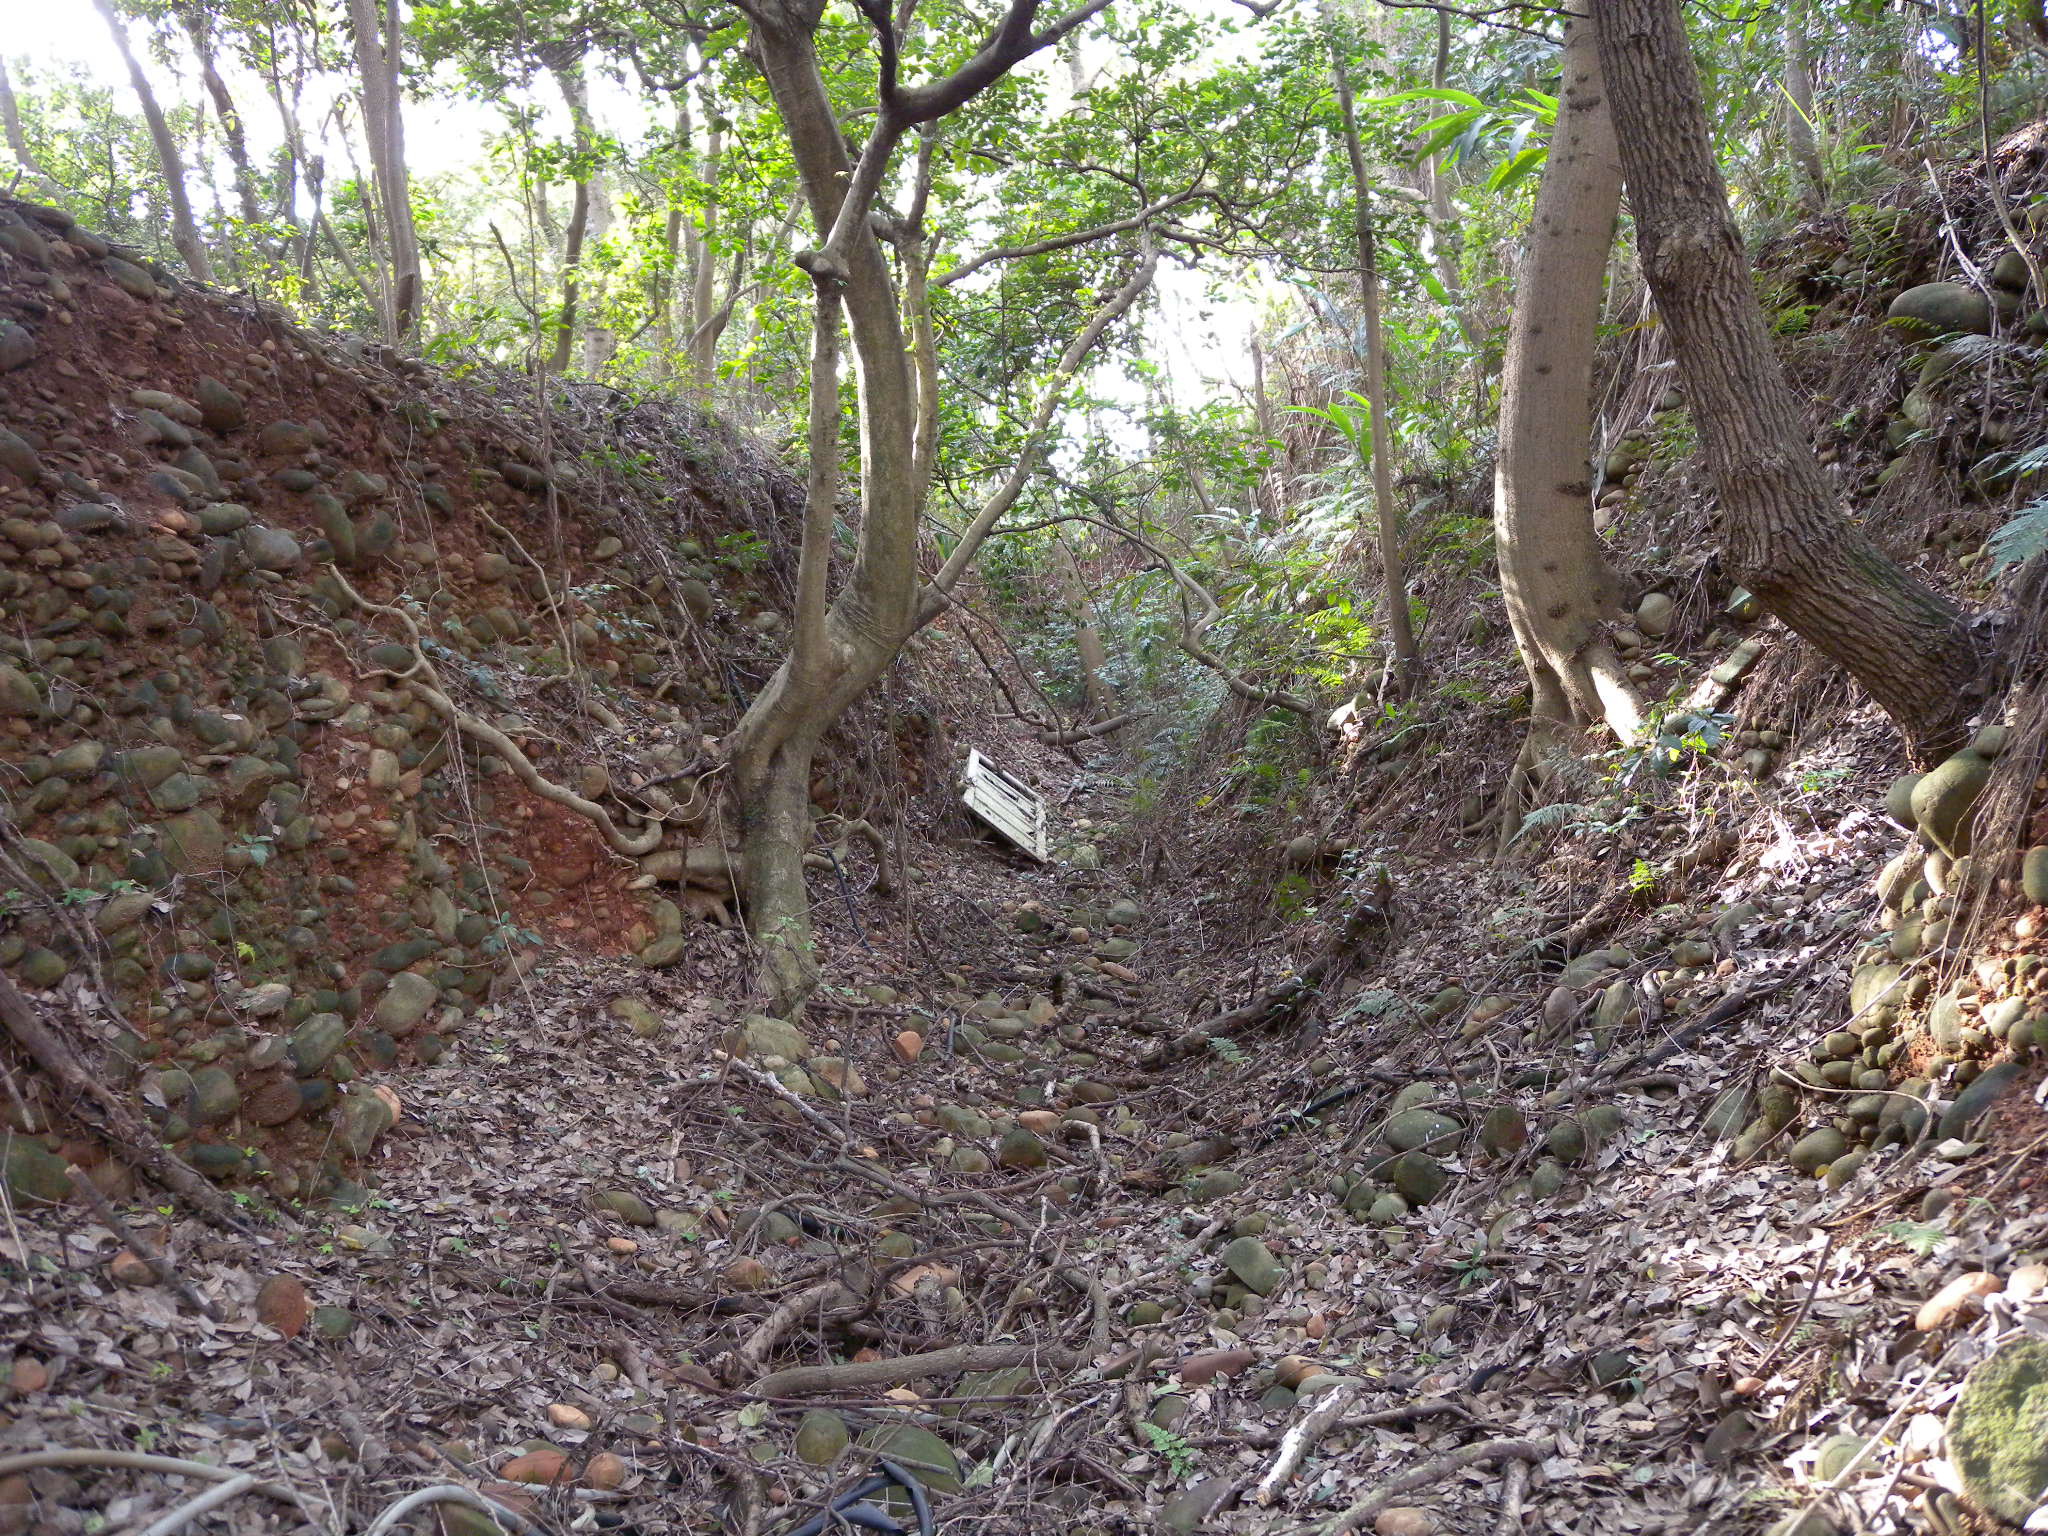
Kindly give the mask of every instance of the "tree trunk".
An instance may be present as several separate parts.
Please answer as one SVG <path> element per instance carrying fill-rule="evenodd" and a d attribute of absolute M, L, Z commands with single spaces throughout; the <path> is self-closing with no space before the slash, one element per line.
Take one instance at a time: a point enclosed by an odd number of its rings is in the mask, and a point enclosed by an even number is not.
<path fill-rule="evenodd" d="M 201 80 L 221 124 L 223 139 L 230 159 L 238 207 L 244 224 L 253 232 L 265 222 L 248 153 L 245 126 L 228 87 L 216 65 L 208 14 L 203 4 L 184 7 L 182 17 L 200 69 Z"/>
<path fill-rule="evenodd" d="M 148 79 L 131 48 L 126 29 L 111 0 L 93 0 L 128 71 L 164 177 L 172 215 L 172 241 L 192 276 L 201 282 L 212 282 L 213 274 L 208 255 L 198 233 L 188 192 L 184 165 L 166 119 Z"/>
<path fill-rule="evenodd" d="M 1400 513 L 1394 499 L 1380 280 L 1377 267 L 1376 233 L 1371 208 L 1371 182 L 1366 168 L 1349 75 L 1334 28 L 1330 40 L 1332 75 L 1340 110 L 1345 148 L 1353 181 L 1354 234 L 1365 324 L 1366 393 L 1371 416 L 1371 476 L 1391 655 L 1385 677 L 1384 696 L 1390 700 L 1406 697 L 1420 669 L 1420 656 L 1412 626 L 1406 578 Z"/>
<path fill-rule="evenodd" d="M 855 162 L 821 74 L 815 40 L 821 9 L 809 0 L 754 0 L 749 6 L 753 53 L 783 120 L 820 246 L 795 258 L 812 279 L 815 296 L 810 434 L 811 477 L 806 504 L 792 650 L 727 740 L 742 825 L 742 876 L 749 928 L 763 947 L 763 983 L 781 1007 L 799 1006 L 818 976 L 800 860 L 809 840 L 808 769 L 822 735 L 885 672 L 915 629 L 945 610 L 951 589 L 994 523 L 1014 504 L 1037 460 L 1066 382 L 1101 335 L 1148 286 L 1158 258 L 1146 242 L 1140 268 L 1064 353 L 1013 464 L 929 583 L 919 569 L 919 536 L 926 489 L 917 471 L 918 398 L 898 293 L 871 214 L 903 134 L 944 117 L 1107 3 L 1091 0 L 1043 30 L 1030 29 L 1037 0 L 1013 0 L 986 44 L 952 75 L 905 89 L 893 76 L 896 40 L 890 32 L 882 98 L 867 147 Z M 827 602 L 837 483 L 839 408 L 837 345 L 842 310 L 856 363 L 861 477 L 858 534 L 850 569 L 836 597 Z"/>
<path fill-rule="evenodd" d="M 1753 276 L 1715 164 L 1703 102 L 1676 0 L 1595 0 L 1593 13 L 1645 275 L 1669 332 L 1720 502 L 1718 514 L 1728 564 L 1770 612 L 1844 668 L 1892 716 L 1916 762 L 1938 758 L 1961 740 L 1981 662 L 1960 613 L 1874 545 L 1843 516 L 1811 447 L 1755 294 Z"/>
<path fill-rule="evenodd" d="M 1116 694 L 1106 675 L 1109 661 L 1088 587 L 1073 549 L 1063 537 L 1057 541 L 1057 559 L 1069 614 L 1075 628 L 1075 641 L 1084 690 L 1084 719 L 1092 721 L 1113 717 L 1119 708 Z"/>
<path fill-rule="evenodd" d="M 384 319 L 389 339 L 398 340 L 410 334 L 416 325 L 422 298 L 421 262 L 404 150 L 400 65 L 403 35 L 397 0 L 389 0 L 384 18 L 380 19 L 376 0 L 347 0 L 362 85 L 365 134 L 389 249 L 390 279 Z"/>
<path fill-rule="evenodd" d="M 11 80 L 4 57 L 0 57 L 0 131 L 4 131 L 5 141 L 12 156 L 22 168 L 38 177 L 52 189 L 61 189 L 61 185 L 34 154 L 27 142 Z"/>
<path fill-rule="evenodd" d="M 1452 315 L 1475 360 L 1475 367 L 1482 378 L 1489 370 L 1484 337 L 1469 311 L 1458 263 L 1458 228 L 1448 167 L 1449 148 L 1431 157 L 1426 166 L 1433 264 L 1440 282 L 1448 296 Z M 1451 34 L 1450 11 L 1437 12 L 1438 35 L 1431 76 L 1432 87 L 1442 91 L 1447 83 Z M 1436 116 L 1446 115 L 1451 109 L 1447 102 Z"/>
<path fill-rule="evenodd" d="M 1787 143 L 1802 204 L 1810 214 L 1823 211 L 1826 201 L 1826 184 L 1815 128 L 1813 90 L 1806 36 L 1807 15 L 1800 0 L 1785 0 L 1781 18 L 1783 63 L 1784 117 Z"/>
<path fill-rule="evenodd" d="M 572 210 L 564 240 L 562 299 L 550 368 L 558 373 L 568 370 L 581 329 L 584 372 L 595 374 L 610 357 L 611 337 L 602 325 L 582 320 L 587 285 L 583 271 L 586 250 L 603 239 L 611 224 L 611 209 L 601 170 L 596 163 L 597 138 L 579 51 L 565 44 L 549 64 L 571 118 L 576 164 Z"/>
<path fill-rule="evenodd" d="M 1594 527 L 1587 457 L 1593 422 L 1592 374 L 1606 269 L 1620 202 L 1620 169 L 1591 26 L 1580 19 L 1567 27 L 1558 118 L 1536 200 L 1531 234 L 1518 278 L 1503 375 L 1495 506 L 1497 556 L 1506 608 L 1533 695 L 1529 732 L 1502 798 L 1501 845 L 1514 839 L 1527 806 L 1552 796 L 1552 759 L 1571 750 L 1580 731 L 1601 723 L 1626 742 L 1640 729 L 1641 703 L 1603 629 L 1619 594 Z"/>
<path fill-rule="evenodd" d="M 720 224 L 717 188 L 723 154 L 723 128 L 714 122 L 708 134 L 705 152 L 698 169 L 706 194 L 702 224 L 694 238 L 689 321 L 688 363 L 692 386 L 701 396 L 708 399 L 715 381 L 718 344 L 731 307 L 719 308 L 716 293 L 717 240 Z"/>

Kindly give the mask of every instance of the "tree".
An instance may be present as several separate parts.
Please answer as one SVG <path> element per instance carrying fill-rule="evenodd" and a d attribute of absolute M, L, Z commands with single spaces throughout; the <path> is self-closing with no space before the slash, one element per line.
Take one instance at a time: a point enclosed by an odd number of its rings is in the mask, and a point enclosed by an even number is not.
<path fill-rule="evenodd" d="M 387 335 L 394 340 L 408 336 L 416 325 L 422 300 L 421 256 L 413 213 L 404 144 L 401 68 L 404 33 L 397 0 L 387 0 L 381 19 L 377 0 L 347 0 L 362 91 L 364 130 L 379 207 L 384 221 L 390 271 L 382 305 Z"/>
<path fill-rule="evenodd" d="M 1671 339 L 1719 500 L 1718 516 L 1728 565 L 1772 613 L 1851 674 L 1893 718 L 1916 762 L 1941 756 L 1960 740 L 1982 663 L 1960 611 L 1906 571 L 1844 517 L 1809 444 L 1755 292 L 1752 274 L 1714 157 L 1698 80 L 1676 0 L 1594 0 L 1593 13 L 1643 269 Z"/>
<path fill-rule="evenodd" d="M 1525 259 L 1521 265 L 1503 375 L 1494 515 L 1497 557 L 1507 612 L 1531 687 L 1530 727 L 1502 797 L 1502 845 L 1516 835 L 1526 805 L 1549 796 L 1551 759 L 1588 727 L 1604 723 L 1621 741 L 1633 738 L 1641 722 L 1641 702 L 1602 626 L 1620 595 L 1593 524 L 1587 453 L 1593 421 L 1592 371 L 1605 274 L 1622 192 L 1619 159 L 1591 24 L 1581 18 L 1567 27 L 1559 110 L 1538 192 Z"/>
<path fill-rule="evenodd" d="M 173 243 L 191 275 L 201 282 L 211 282 L 213 275 L 208 253 L 198 231 L 189 196 L 183 160 L 166 117 L 133 49 L 125 26 L 111 0 L 93 0 L 124 63 L 148 127 L 171 208 Z"/>
<path fill-rule="evenodd" d="M 1342 140 L 1352 180 L 1352 228 L 1365 329 L 1365 391 L 1370 413 L 1370 471 L 1391 654 L 1382 693 L 1389 700 L 1406 696 L 1421 665 L 1410 615 L 1400 513 L 1394 497 L 1381 279 L 1372 204 L 1372 181 L 1366 165 L 1349 71 L 1332 12 L 1326 8 L 1325 23 L 1330 26 L 1331 77 L 1339 108 Z"/>
<path fill-rule="evenodd" d="M 905 36 L 881 0 L 859 0 L 859 11 L 873 30 L 879 69 L 865 141 L 856 159 L 822 73 L 818 45 L 825 0 L 743 0 L 757 60 L 789 139 L 819 243 L 794 258 L 814 286 L 808 474 L 792 649 L 727 740 L 741 832 L 740 877 L 750 928 L 762 950 L 762 985 L 784 1006 L 797 1006 L 817 982 L 802 856 L 811 838 L 808 789 L 812 762 L 825 732 L 886 670 L 912 633 L 942 613 L 982 544 L 1028 483 L 1071 379 L 1109 326 L 1129 311 L 1149 285 L 1159 256 L 1142 229 L 1128 274 L 1058 357 L 1011 464 L 973 515 L 936 574 L 920 579 L 919 534 L 929 483 L 938 380 L 921 365 L 904 333 L 902 301 L 882 240 L 917 240 L 922 232 L 881 210 L 880 198 L 897 150 L 909 134 L 945 119 L 1106 7 L 1110 0 L 1092 0 L 1039 27 L 1040 0 L 1011 0 L 971 55 L 951 71 L 914 85 L 901 79 Z M 835 597 L 829 592 L 832 533 L 837 511 L 840 418 L 839 341 L 842 314 L 852 341 L 859 396 L 860 514 L 852 563 Z"/>

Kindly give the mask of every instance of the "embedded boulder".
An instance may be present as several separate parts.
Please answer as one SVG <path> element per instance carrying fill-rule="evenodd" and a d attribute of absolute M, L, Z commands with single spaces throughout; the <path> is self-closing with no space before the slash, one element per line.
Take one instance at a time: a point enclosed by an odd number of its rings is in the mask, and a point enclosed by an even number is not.
<path fill-rule="evenodd" d="M 1986 1510 L 2015 1525 L 2028 1519 L 2048 1494 L 2048 1340 L 2021 1338 L 2005 1344 L 1971 1371 L 1946 1425 L 1950 1455 L 1971 1498 Z"/>
<path fill-rule="evenodd" d="M 1956 333 L 1988 334 L 1991 328 L 1991 303 L 1983 294 L 1960 283 L 1938 282 L 1919 285 L 1901 292 L 1888 307 L 1887 319 L 1914 336 L 1927 337 Z"/>

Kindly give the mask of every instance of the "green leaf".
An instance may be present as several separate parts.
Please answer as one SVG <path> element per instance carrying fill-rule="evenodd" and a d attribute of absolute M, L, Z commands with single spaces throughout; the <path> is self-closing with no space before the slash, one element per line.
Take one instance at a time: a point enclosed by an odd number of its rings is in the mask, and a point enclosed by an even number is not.
<path fill-rule="evenodd" d="M 1412 159 L 1418 161 L 1432 158 L 1480 121 L 1484 109 L 1469 109 L 1434 120 L 1425 139 L 1413 154 Z"/>
<path fill-rule="evenodd" d="M 1367 105 L 1384 106 L 1399 105 L 1421 100 L 1437 100 L 1451 102 L 1468 108 L 1484 110 L 1485 104 L 1482 99 L 1467 91 L 1450 87 L 1424 87 L 1385 96 L 1368 99 Z"/>
<path fill-rule="evenodd" d="M 1488 183 L 1489 190 L 1504 191 L 1519 183 L 1545 163 L 1549 147 L 1547 143 L 1529 144 L 1495 170 Z"/>

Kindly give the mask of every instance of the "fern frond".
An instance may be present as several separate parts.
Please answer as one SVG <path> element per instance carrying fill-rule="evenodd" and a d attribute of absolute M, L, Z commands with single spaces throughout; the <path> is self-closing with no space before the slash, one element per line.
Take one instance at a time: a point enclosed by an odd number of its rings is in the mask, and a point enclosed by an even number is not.
<path fill-rule="evenodd" d="M 1561 801 L 1535 808 L 1526 813 L 1512 841 L 1516 841 L 1533 832 L 1562 826 L 1568 822 L 1589 820 L 1593 815 L 1593 808 L 1582 804 Z"/>
<path fill-rule="evenodd" d="M 2042 498 L 2020 509 L 1987 540 L 1986 549 L 1995 571 L 2023 562 L 2048 550 L 2048 498 Z M 2048 455 L 2048 447 L 2029 452 Z"/>

